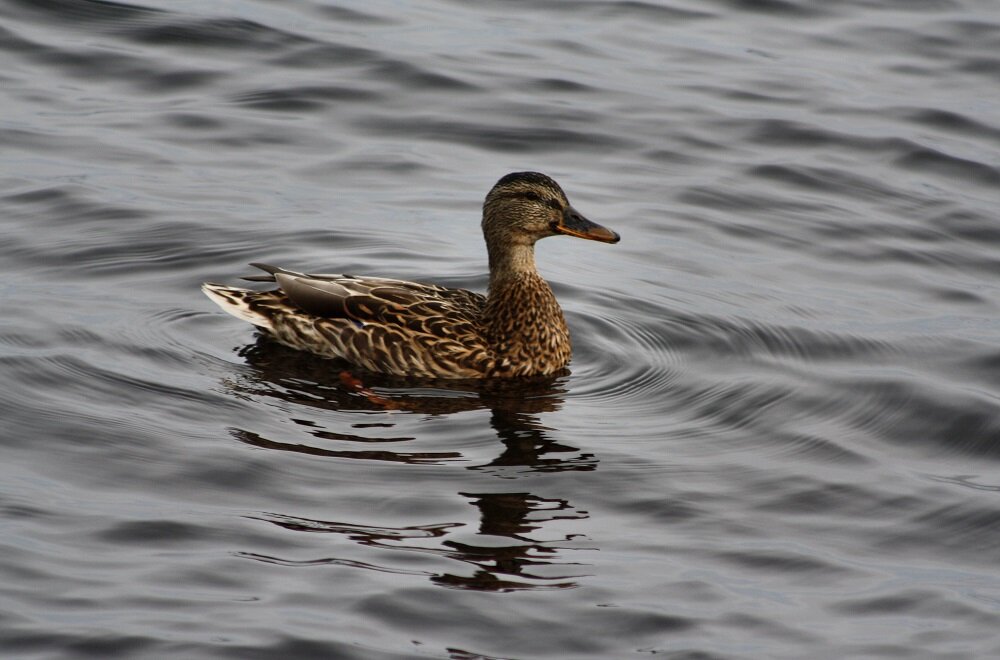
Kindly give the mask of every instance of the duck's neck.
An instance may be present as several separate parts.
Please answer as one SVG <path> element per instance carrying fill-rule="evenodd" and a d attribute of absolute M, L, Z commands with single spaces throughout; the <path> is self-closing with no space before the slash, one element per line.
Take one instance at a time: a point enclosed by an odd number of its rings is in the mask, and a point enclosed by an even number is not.
<path fill-rule="evenodd" d="M 524 276 L 533 276 L 540 278 L 535 265 L 533 244 L 513 244 L 500 247 L 488 243 L 487 247 L 489 256 L 490 282 L 490 289 L 491 293 L 498 286 L 502 287 L 505 282 Z"/>
<path fill-rule="evenodd" d="M 507 245 L 501 251 L 490 246 L 490 286 L 483 318 L 486 338 L 497 358 L 509 365 L 509 374 L 524 375 L 556 372 L 563 368 L 569 360 L 571 350 L 568 330 L 563 314 L 549 285 L 539 274 L 535 267 L 533 245 Z"/>

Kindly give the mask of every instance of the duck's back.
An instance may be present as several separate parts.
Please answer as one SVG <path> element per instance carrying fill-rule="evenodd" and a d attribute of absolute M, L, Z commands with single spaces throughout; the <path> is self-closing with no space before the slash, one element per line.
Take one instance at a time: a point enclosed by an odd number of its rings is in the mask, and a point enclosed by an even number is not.
<path fill-rule="evenodd" d="M 481 323 L 485 300 L 484 296 L 465 290 L 384 278 L 370 278 L 345 275 L 308 275 L 254 263 L 270 274 L 248 278 L 254 281 L 275 281 L 281 288 L 263 292 L 211 284 L 204 285 L 205 293 L 226 311 L 253 324 L 288 346 L 331 357 L 337 357 L 370 371 L 394 375 L 457 378 L 481 378 L 493 370 L 493 359 L 485 341 Z"/>

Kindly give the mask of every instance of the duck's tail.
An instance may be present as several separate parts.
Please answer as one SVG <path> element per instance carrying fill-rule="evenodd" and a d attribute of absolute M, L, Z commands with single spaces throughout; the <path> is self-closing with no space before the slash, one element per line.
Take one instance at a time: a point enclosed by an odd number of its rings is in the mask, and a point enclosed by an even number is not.
<path fill-rule="evenodd" d="M 226 312 L 233 316 L 266 330 L 272 330 L 271 318 L 257 308 L 253 301 L 254 296 L 260 296 L 262 292 L 210 283 L 204 283 L 201 288 L 205 295 Z"/>

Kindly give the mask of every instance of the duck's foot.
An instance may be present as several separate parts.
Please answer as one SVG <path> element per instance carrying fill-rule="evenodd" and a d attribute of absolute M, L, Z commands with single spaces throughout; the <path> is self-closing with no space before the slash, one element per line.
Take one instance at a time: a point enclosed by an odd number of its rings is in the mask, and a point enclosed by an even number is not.
<path fill-rule="evenodd" d="M 348 371 L 345 370 L 340 372 L 339 377 L 342 385 L 349 390 L 353 391 L 363 396 L 374 405 L 390 410 L 399 408 L 399 406 L 393 401 L 380 396 L 364 386 L 363 382 Z"/>

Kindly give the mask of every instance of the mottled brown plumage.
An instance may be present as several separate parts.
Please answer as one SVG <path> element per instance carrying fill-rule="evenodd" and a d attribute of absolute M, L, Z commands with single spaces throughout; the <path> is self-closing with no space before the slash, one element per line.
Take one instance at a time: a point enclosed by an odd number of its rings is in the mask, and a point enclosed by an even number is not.
<path fill-rule="evenodd" d="M 340 358 L 369 371 L 395 375 L 440 378 L 503 378 L 553 374 L 564 368 L 572 355 L 568 328 L 552 290 L 534 267 L 534 242 L 559 233 L 612 243 L 620 240 L 616 233 L 592 223 L 575 211 L 556 182 L 541 173 L 523 172 L 503 176 L 488 194 L 483 209 L 482 227 L 489 254 L 490 278 L 488 297 L 465 290 L 398 280 L 344 275 L 309 275 L 260 264 L 252 264 L 269 274 L 245 279 L 278 283 L 278 289 L 263 292 L 206 283 L 202 290 L 224 310 L 257 326 L 284 344 L 321 355 Z"/>

